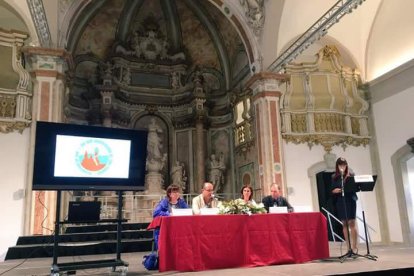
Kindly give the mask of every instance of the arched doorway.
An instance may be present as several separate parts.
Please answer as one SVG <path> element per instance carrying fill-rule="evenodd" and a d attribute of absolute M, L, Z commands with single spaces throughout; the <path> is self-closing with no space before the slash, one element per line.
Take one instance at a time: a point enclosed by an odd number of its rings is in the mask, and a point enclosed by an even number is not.
<path fill-rule="evenodd" d="M 413 245 L 414 243 L 414 169 L 414 145 L 406 145 L 397 150 L 396 153 L 391 157 L 397 194 L 399 199 L 398 203 L 401 219 L 401 226 L 403 234 L 403 243 Z"/>

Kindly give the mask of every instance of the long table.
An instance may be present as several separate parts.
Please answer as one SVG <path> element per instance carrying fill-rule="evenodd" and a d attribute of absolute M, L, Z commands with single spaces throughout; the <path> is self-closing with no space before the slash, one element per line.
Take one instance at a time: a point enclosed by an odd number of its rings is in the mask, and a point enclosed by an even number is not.
<path fill-rule="evenodd" d="M 220 215 L 161 217 L 155 218 L 147 228 L 151 229 L 160 228 L 159 245 L 159 271 L 196 271 L 236 267 L 248 267 L 281 264 L 301 263 L 318 259 L 329 258 L 328 237 L 326 219 L 321 213 L 314 212 L 312 213 L 266 214 L 250 215 Z"/>

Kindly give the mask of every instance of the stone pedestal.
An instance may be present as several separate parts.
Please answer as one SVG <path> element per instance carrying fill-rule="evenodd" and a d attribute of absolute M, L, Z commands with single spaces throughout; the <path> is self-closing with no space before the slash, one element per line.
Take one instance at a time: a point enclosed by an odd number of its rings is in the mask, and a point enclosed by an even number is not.
<path fill-rule="evenodd" d="M 163 176 L 160 173 L 156 172 L 148 172 L 146 176 L 145 177 L 145 183 L 146 189 L 145 193 L 151 195 L 163 195 L 165 194 L 165 190 L 162 189 L 163 180 Z"/>

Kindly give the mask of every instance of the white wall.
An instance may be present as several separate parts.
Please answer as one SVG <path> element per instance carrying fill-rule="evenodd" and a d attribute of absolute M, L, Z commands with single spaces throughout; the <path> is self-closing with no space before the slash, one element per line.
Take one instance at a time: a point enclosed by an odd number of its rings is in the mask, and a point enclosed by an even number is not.
<path fill-rule="evenodd" d="M 414 58 L 414 30 L 412 27 L 414 24 L 414 17 L 412 14 L 414 7 L 414 1 L 398 0 L 383 0 L 373 26 L 369 40 L 368 47 L 366 48 L 367 56 L 367 79 L 372 80 Z"/>
<path fill-rule="evenodd" d="M 413 68 L 412 68 L 392 77 L 376 83 L 371 88 L 372 97 L 374 98 L 373 108 L 373 112 L 375 120 L 376 135 L 381 174 L 382 174 L 382 183 L 386 197 L 384 209 L 385 207 L 388 222 L 391 242 L 403 242 L 400 212 L 398 202 L 405 199 L 398 198 L 394 179 L 395 179 L 391 162 L 391 156 L 399 149 L 405 145 L 408 139 L 414 137 L 413 105 L 414 103 L 414 87 L 412 84 L 412 74 Z M 378 101 L 375 101 L 378 93 Z M 406 87 L 401 85 L 406 83 Z M 389 97 L 385 97 L 388 92 Z"/>
<path fill-rule="evenodd" d="M 313 187 L 316 180 L 312 183 L 311 177 L 315 178 L 315 176 L 308 176 L 308 170 L 313 166 L 324 161 L 325 152 L 322 146 L 316 145 L 311 149 L 305 144 L 296 145 L 292 143 L 287 144 L 283 143 L 283 151 L 285 163 L 286 180 L 288 188 L 293 189 L 293 192 L 288 195 L 289 202 L 293 205 L 311 205 L 314 211 L 318 211 L 318 200 L 317 187 Z M 372 170 L 370 152 L 369 148 L 361 146 L 359 147 L 348 146 L 344 151 L 341 147 L 334 147 L 332 153 L 339 157 L 341 156 L 347 159 L 349 166 L 357 175 L 366 174 L 373 174 Z M 381 232 L 379 224 L 379 216 L 376 196 L 375 192 L 363 192 L 358 193 L 359 199 L 357 205 L 357 216 L 362 218 L 362 210 L 364 210 L 367 222 L 374 230 L 369 232 L 372 241 L 377 242 L 381 241 Z M 363 226 L 361 222 L 358 222 L 360 236 L 363 235 Z"/>
<path fill-rule="evenodd" d="M 8 247 L 16 245 L 17 238 L 23 233 L 24 213 L 24 197 L 27 174 L 30 129 L 28 127 L 22 134 L 16 133 L 0 134 L 0 174 L 1 178 L 0 185 L 0 192 L 2 196 L 0 203 L 0 220 L 1 224 L 0 245 L 0 260 L 4 258 L 7 251 Z"/>

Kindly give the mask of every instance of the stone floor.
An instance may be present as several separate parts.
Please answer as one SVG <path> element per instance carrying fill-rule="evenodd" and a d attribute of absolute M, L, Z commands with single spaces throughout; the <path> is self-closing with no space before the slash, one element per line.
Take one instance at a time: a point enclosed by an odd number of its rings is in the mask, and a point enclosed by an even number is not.
<path fill-rule="evenodd" d="M 180 273 L 176 272 L 168 272 L 160 273 L 157 271 L 148 271 L 142 266 L 141 261 L 143 256 L 149 252 L 133 253 L 123 254 L 121 258 L 129 264 L 127 275 L 201 275 L 235 275 L 239 276 L 264 275 L 327 275 L 352 274 L 361 272 L 380 271 L 402 268 L 414 268 L 414 247 L 399 245 L 390 246 L 374 245 L 370 247 L 370 254 L 378 257 L 377 262 L 364 257 L 352 258 L 346 258 L 342 263 L 337 257 L 345 253 L 345 247 L 338 243 L 330 243 L 330 254 L 331 258 L 324 260 L 320 260 L 302 264 L 269 266 L 250 268 L 239 268 Z M 0 275 L 32 275 L 30 276 L 50 275 L 51 258 L 37 258 L 39 259 L 17 260 L 13 260 L 0 262 Z M 96 255 L 94 256 L 83 256 L 59 258 L 58 262 L 75 262 L 87 260 L 108 259 L 113 259 L 115 255 Z M 76 271 L 76 275 L 122 275 L 120 271 L 112 272 L 110 268 L 80 270 Z M 359 254 L 364 255 L 366 254 L 365 246 L 361 244 Z M 394 271 L 384 274 L 401 275 L 410 275 L 408 274 L 399 274 Z"/>

